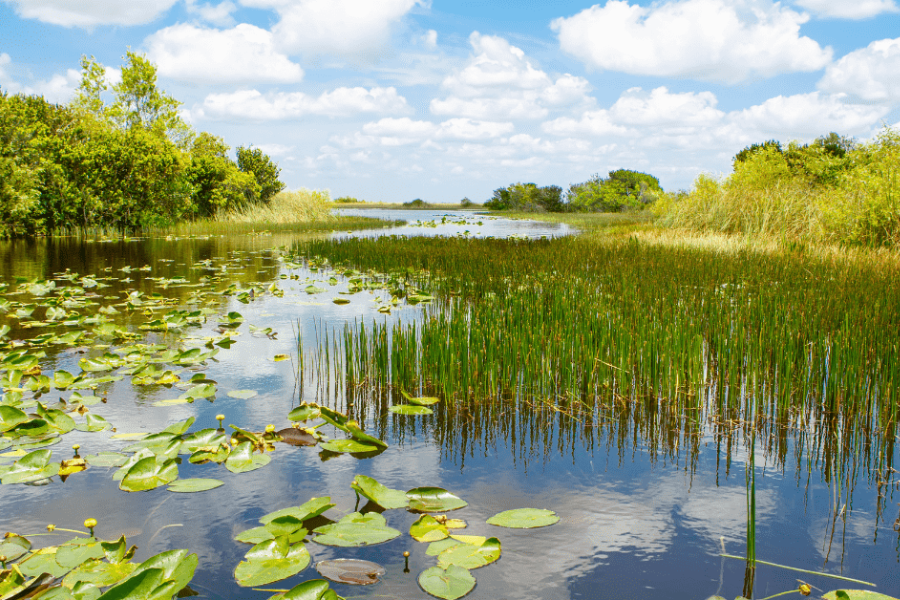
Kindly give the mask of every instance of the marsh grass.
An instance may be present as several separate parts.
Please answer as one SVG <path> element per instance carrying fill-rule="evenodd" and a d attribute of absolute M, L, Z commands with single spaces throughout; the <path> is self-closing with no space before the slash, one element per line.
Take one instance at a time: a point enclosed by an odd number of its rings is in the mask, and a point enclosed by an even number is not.
<path fill-rule="evenodd" d="M 298 190 L 278 192 L 268 203 L 253 204 L 215 216 L 217 221 L 226 222 L 278 224 L 286 224 L 304 222 L 327 221 L 336 218 L 332 215 L 329 191 L 310 190 L 302 188 Z"/>

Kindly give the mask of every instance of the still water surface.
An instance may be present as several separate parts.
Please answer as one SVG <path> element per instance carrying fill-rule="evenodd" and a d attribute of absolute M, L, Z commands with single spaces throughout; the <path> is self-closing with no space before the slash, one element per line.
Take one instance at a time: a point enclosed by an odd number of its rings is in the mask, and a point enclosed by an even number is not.
<path fill-rule="evenodd" d="M 190 586 L 204 598 L 268 598 L 272 593 L 239 588 L 232 572 L 250 546 L 232 540 L 237 533 L 256 526 L 261 515 L 325 495 L 338 505 L 325 515 L 335 520 L 357 508 L 350 482 L 356 474 L 367 474 L 392 489 L 442 486 L 470 503 L 452 515 L 468 522 L 468 534 L 500 537 L 503 547 L 500 561 L 472 572 L 478 583 L 470 599 L 666 598 L 703 599 L 715 593 L 733 599 L 744 587 L 744 563 L 718 555 L 745 553 L 747 452 L 738 435 L 726 442 L 703 429 L 689 440 L 679 432 L 647 427 L 648 412 L 621 407 L 616 422 L 586 423 L 546 409 L 512 404 L 455 411 L 440 408 L 430 417 L 406 417 L 339 404 L 391 447 L 375 457 L 364 459 L 278 444 L 271 464 L 250 473 L 232 474 L 219 464 L 180 464 L 179 477 L 220 478 L 226 485 L 200 494 L 173 494 L 161 488 L 141 493 L 120 492 L 110 469 L 96 468 L 44 485 L 0 486 L 0 532 L 37 533 L 49 523 L 78 529 L 86 517 L 98 518 L 97 537 L 112 539 L 123 533 L 139 548 L 135 561 L 175 547 L 198 553 L 199 566 Z M 376 311 L 390 296 L 382 289 L 348 295 L 349 305 L 332 304 L 348 281 L 327 270 L 292 265 L 285 257 L 293 238 L 280 236 L 90 242 L 67 239 L 6 242 L 0 245 L 0 266 L 10 302 L 41 301 L 16 292 L 16 278 L 49 279 L 66 271 L 106 279 L 95 300 L 102 306 L 119 304 L 129 292 L 159 293 L 181 308 L 210 306 L 221 314 L 237 310 L 245 318 L 233 347 L 221 350 L 202 372 L 219 384 L 216 399 L 160 408 L 152 403 L 179 396 L 181 390 L 163 386 L 134 387 L 127 377 L 97 390 L 107 401 L 92 408 L 121 432 L 156 432 L 177 421 L 195 416 L 193 430 L 216 426 L 215 414 L 225 413 L 225 423 L 260 432 L 270 422 L 279 429 L 290 425 L 285 416 L 300 400 L 334 404 L 308 364 L 298 376 L 297 331 L 302 334 L 303 354 L 312 356 L 323 328 L 361 320 L 416 320 L 420 307 L 394 307 L 389 315 Z M 836 482 L 819 468 L 823 461 L 772 456 L 761 443 L 756 452 L 758 559 L 870 581 L 883 593 L 900 596 L 899 490 L 892 475 L 848 467 L 842 490 L 852 487 L 852 503 L 836 518 Z M 383 516 L 405 535 L 375 547 L 342 549 L 307 543 L 313 562 L 333 558 L 363 558 L 381 563 L 388 571 L 382 582 L 365 588 L 331 584 L 345 598 L 429 598 L 417 585 L 416 575 L 435 562 L 406 532 L 419 515 L 392 509 Z M 434 220 L 437 227 L 412 225 L 386 230 L 392 235 L 549 236 L 571 233 L 565 227 L 521 221 L 496 221 L 471 213 L 450 216 L 424 211 L 378 211 L 388 219 Z M 826 592 L 844 584 L 818 576 L 759 566 L 753 596 L 760 598 L 796 587 L 798 576 Z M 503 529 L 484 524 L 496 512 L 519 507 L 549 508 L 562 517 L 555 526 L 530 530 Z M 72 433 L 52 449 L 56 460 L 68 457 L 70 445 L 80 443 L 82 455 L 106 450 L 119 451 L 130 443 L 112 439 L 112 432 Z M 194 348 L 218 333 L 216 316 L 199 327 L 145 335 L 144 342 Z M 77 351 L 48 351 L 41 364 L 44 375 L 60 369 L 80 373 L 79 359 L 104 353 L 90 344 Z M 197 296 L 198 291 L 221 292 L 237 282 L 242 288 L 278 286 L 284 296 L 260 292 L 243 304 L 236 294 Z M 134 331 L 153 316 L 123 310 L 110 319 Z M 18 319 L 6 315 L 11 339 L 32 337 L 49 329 L 20 329 Z M 285 589 L 318 576 L 312 567 L 267 589 Z M 257 390 L 249 401 L 227 397 L 228 390 Z M 277 331 L 275 339 L 250 332 L 249 324 Z M 327 291 L 313 295 L 304 291 L 312 282 Z M 402 552 L 410 551 L 410 572 L 404 572 Z M 43 399 L 67 398 L 71 392 L 54 392 Z M 884 445 L 893 454 L 887 464 L 896 464 L 896 446 Z M 292 360 L 275 362 L 276 354 L 288 354 Z M 73 313 L 94 314 L 95 307 Z"/>

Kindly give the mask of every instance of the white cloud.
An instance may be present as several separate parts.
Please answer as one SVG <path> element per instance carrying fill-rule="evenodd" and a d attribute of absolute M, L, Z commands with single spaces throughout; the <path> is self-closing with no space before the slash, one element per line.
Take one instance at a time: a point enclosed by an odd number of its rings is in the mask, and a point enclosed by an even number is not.
<path fill-rule="evenodd" d="M 259 121 L 296 118 L 308 115 L 320 115 L 333 117 L 350 116 L 362 113 L 401 113 L 409 109 L 406 100 L 392 87 L 385 88 L 375 87 L 368 89 L 359 87 L 349 88 L 342 87 L 315 97 L 299 92 L 288 93 L 282 92 L 263 94 L 256 90 L 246 90 L 230 93 L 211 94 L 206 97 L 202 105 L 193 111 L 197 118 L 213 118 L 224 119 L 233 118 L 250 119 Z"/>
<path fill-rule="evenodd" d="M 847 93 L 864 100 L 900 104 L 900 38 L 874 41 L 867 47 L 851 52 L 827 67 L 824 77 L 818 83 L 819 88 L 826 91 Z"/>
<path fill-rule="evenodd" d="M 234 24 L 234 20 L 231 14 L 238 8 L 233 2 L 226 0 L 216 5 L 212 5 L 208 3 L 198 4 L 196 0 L 186 0 L 186 8 L 188 13 L 197 15 L 202 19 L 214 25 L 225 27 L 230 26 Z"/>
<path fill-rule="evenodd" d="M 435 136 L 436 138 L 441 139 L 473 140 L 480 139 L 495 138 L 512 132 L 514 129 L 513 123 L 503 122 L 477 121 L 464 118 L 456 118 L 442 122 Z"/>
<path fill-rule="evenodd" d="M 796 4 L 823 17 L 850 19 L 866 19 L 885 12 L 898 12 L 898 8 L 894 0 L 858 0 L 854 1 L 842 0 L 795 0 Z"/>
<path fill-rule="evenodd" d="M 444 79 L 442 87 L 450 92 L 450 96 L 444 99 L 433 99 L 430 104 L 431 112 L 438 115 L 452 115 L 477 119 L 528 119 L 543 118 L 547 116 L 549 107 L 561 107 L 581 104 L 585 106 L 593 101 L 587 96 L 590 86 L 585 79 L 567 74 L 554 80 L 545 72 L 534 67 L 521 49 L 511 45 L 505 39 L 494 36 L 485 36 L 473 31 L 469 40 L 473 50 L 473 55 L 464 67 L 453 72 Z"/>
<path fill-rule="evenodd" d="M 831 131 L 835 131 L 845 135 L 853 135 L 869 131 L 878 119 L 886 115 L 889 109 L 880 106 L 846 103 L 844 94 L 822 94 L 818 92 L 770 98 L 761 104 L 729 114 L 729 118 L 744 130 L 758 131 L 766 137 L 774 137 L 781 140 L 800 139 L 808 139 Z"/>
<path fill-rule="evenodd" d="M 569 117 L 561 117 L 544 123 L 540 126 L 544 132 L 555 135 L 592 136 L 625 135 L 629 133 L 628 129 L 613 122 L 610 117 L 610 112 L 604 109 L 586 111 L 579 117 L 575 118 Z"/>
<path fill-rule="evenodd" d="M 289 54 L 298 53 L 315 56 L 331 55 L 363 63 L 371 63 L 383 53 L 389 44 L 392 27 L 417 5 L 424 4 L 423 0 L 241 0 L 241 4 L 252 7 L 274 9 L 281 17 L 272 30 L 280 47 Z"/>
<path fill-rule="evenodd" d="M 261 144 L 255 147 L 261 150 L 267 155 L 272 156 L 285 156 L 296 147 L 292 145 L 291 146 L 274 143 L 272 144 Z"/>
<path fill-rule="evenodd" d="M 30 85 L 23 84 L 16 80 L 11 72 L 12 58 L 6 53 L 1 53 L 0 58 L 0 86 L 4 91 L 16 94 L 37 95 L 42 96 L 48 101 L 54 103 L 65 103 L 71 100 L 81 80 L 81 73 L 73 69 L 68 69 L 65 74 L 55 74 L 48 80 L 33 81 Z"/>
<path fill-rule="evenodd" d="M 231 29 L 225 30 L 202 28 L 187 24 L 178 24 L 158 31 L 145 39 L 149 58 L 158 65 L 160 75 L 180 80 L 219 83 L 276 82 L 298 82 L 304 77 L 302 68 L 274 49 L 273 35 L 268 31 L 249 24 L 240 24 Z"/>
<path fill-rule="evenodd" d="M 609 110 L 613 121 L 621 124 L 647 126 L 675 125 L 680 127 L 689 126 L 705 126 L 717 124 L 726 114 L 715 108 L 718 101 L 714 94 L 707 92 L 670 93 L 666 87 L 659 87 L 646 94 L 640 87 L 626 90 Z"/>
<path fill-rule="evenodd" d="M 429 30 L 426 34 L 422 35 L 421 38 L 423 44 L 426 49 L 432 50 L 436 49 L 437 45 L 437 39 L 438 35 L 436 30 Z"/>
<path fill-rule="evenodd" d="M 384 118 L 376 122 L 367 123 L 363 127 L 363 132 L 370 135 L 381 136 L 388 136 L 408 138 L 423 138 L 432 134 L 437 130 L 437 126 L 430 122 L 425 121 L 413 120 L 407 117 L 401 118 Z"/>
<path fill-rule="evenodd" d="M 78 27 L 89 29 L 102 24 L 137 25 L 151 22 L 171 8 L 178 0 L 147 0 L 133 1 L 111 0 L 5 0 L 15 6 L 16 11 L 19 16 L 66 27 Z"/>
<path fill-rule="evenodd" d="M 733 83 L 749 79 L 770 77 L 782 73 L 817 70 L 826 66 L 833 55 L 830 48 L 822 48 L 816 41 L 799 35 L 800 26 L 810 17 L 766 0 L 677 0 L 645 7 L 629 4 L 624 0 L 609 0 L 604 7 L 596 5 L 572 17 L 555 19 L 550 27 L 558 33 L 561 49 L 593 67 L 639 75 L 679 77 Z"/>

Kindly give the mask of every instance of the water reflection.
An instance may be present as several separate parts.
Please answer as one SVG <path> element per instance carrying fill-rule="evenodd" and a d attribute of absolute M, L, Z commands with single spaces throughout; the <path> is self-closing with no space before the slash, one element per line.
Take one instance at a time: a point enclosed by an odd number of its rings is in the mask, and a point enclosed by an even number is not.
<path fill-rule="evenodd" d="M 245 318 L 235 345 L 199 368 L 220 387 L 216 399 L 163 408 L 151 404 L 181 394 L 175 387 L 133 387 L 128 378 L 99 388 L 106 402 L 94 408 L 123 432 L 153 432 L 187 416 L 196 418 L 195 428 L 216 426 L 215 414 L 226 413 L 226 422 L 259 431 L 270 423 L 285 427 L 287 412 L 300 400 L 327 403 L 349 411 L 368 430 L 392 444 L 376 458 L 360 460 L 346 455 L 325 460 L 318 449 L 279 445 L 268 467 L 236 476 L 220 465 L 179 465 L 180 477 L 212 477 L 225 481 L 224 487 L 197 495 L 168 493 L 162 488 L 138 494 L 120 492 L 110 469 L 95 468 L 45 486 L 11 485 L 0 487 L 0 531 L 40 532 L 48 522 L 77 527 L 87 516 L 99 517 L 98 535 L 110 538 L 125 532 L 139 547 L 137 561 L 170 548 L 188 548 L 200 556 L 200 566 L 191 586 L 207 598 L 268 598 L 271 594 L 236 588 L 232 571 L 249 547 L 233 541 L 234 535 L 256 525 L 261 515 L 320 496 L 330 496 L 338 506 L 327 514 L 336 519 L 357 507 L 350 483 L 359 472 L 399 490 L 431 484 L 449 489 L 470 503 L 452 515 L 468 521 L 467 534 L 500 536 L 504 548 L 500 562 L 474 572 L 479 584 L 470 598 L 560 599 L 609 597 L 696 598 L 739 595 L 743 581 L 743 563 L 718 558 L 723 544 L 729 553 L 742 554 L 745 532 L 745 470 L 748 434 L 757 432 L 758 557 L 775 562 L 878 582 L 880 592 L 897 595 L 898 536 L 894 528 L 899 493 L 892 469 L 898 454 L 893 439 L 868 430 L 848 432 L 823 414 L 807 414 L 802 428 L 794 416 L 753 426 L 716 411 L 713 402 L 707 412 L 674 411 L 660 400 L 623 401 L 609 397 L 588 409 L 575 403 L 562 408 L 505 395 L 493 401 L 437 405 L 434 418 L 399 417 L 386 411 L 397 391 L 374 384 L 345 389 L 297 352 L 297 331 L 307 357 L 329 342 L 328 328 L 356 322 L 416 322 L 422 310 L 414 306 L 378 312 L 391 295 L 379 287 L 349 294 L 348 279 L 323 268 L 298 264 L 285 250 L 292 237 L 243 237 L 183 240 L 142 240 L 83 243 L 69 239 L 0 244 L 4 280 L 47 277 L 66 270 L 110 278 L 95 300 L 102 306 L 118 304 L 132 290 L 171 298 L 171 308 L 208 306 L 221 313 L 238 310 Z M 404 536 L 378 547 L 345 550 L 309 544 L 314 561 L 345 556 L 373 560 L 388 567 L 384 583 L 364 589 L 335 586 L 346 597 L 425 598 L 414 577 L 434 562 L 423 545 Z M 563 517 L 557 526 L 534 530 L 502 530 L 484 523 L 498 511 L 527 506 L 552 508 Z M 201 346 L 220 327 L 215 317 L 198 327 L 146 334 L 140 341 L 186 347 Z M 79 443 L 85 453 L 122 449 L 126 444 L 104 433 L 71 432 L 53 450 L 55 458 L 69 454 L 69 445 Z M 49 351 L 40 364 L 45 374 L 61 369 L 79 373 L 79 358 L 100 355 L 108 349 L 84 347 L 84 355 Z M 755 595 L 761 597 L 796 586 L 794 573 L 760 567 Z M 122 311 L 109 319 L 135 333 L 156 311 Z M 417 515 L 397 510 L 384 512 L 389 525 L 406 532 Z M 9 317 L 11 339 L 33 337 L 39 330 L 22 328 Z M 250 388 L 260 393 L 247 401 L 229 398 L 226 391 Z M 275 338 L 250 335 L 248 324 L 274 328 Z M 285 588 L 318 576 L 311 569 L 284 583 Z M 402 572 L 404 549 L 412 552 L 409 575 Z M 327 291 L 311 294 L 304 291 L 311 281 Z M 261 289 L 242 303 L 240 290 Z M 71 392 L 53 392 L 50 399 L 67 398 Z M 351 301 L 341 307 L 332 302 L 339 296 Z M 277 362 L 272 357 L 284 353 L 293 360 Z M 838 587 L 815 579 L 823 590 Z M 283 295 L 268 291 L 274 283 Z"/>

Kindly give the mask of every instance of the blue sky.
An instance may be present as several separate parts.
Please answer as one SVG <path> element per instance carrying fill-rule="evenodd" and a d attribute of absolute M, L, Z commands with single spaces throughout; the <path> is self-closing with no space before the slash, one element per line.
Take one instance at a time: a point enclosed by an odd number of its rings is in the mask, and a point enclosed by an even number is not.
<path fill-rule="evenodd" d="M 251 144 L 267 151 L 282 166 L 282 179 L 291 187 L 328 188 L 334 197 L 346 195 L 373 201 L 402 202 L 418 198 L 438 202 L 488 199 L 493 189 L 518 181 L 565 187 L 620 167 L 657 175 L 665 189 L 689 188 L 698 172 L 728 173 L 733 155 L 748 144 L 769 139 L 809 141 L 831 130 L 866 141 L 885 125 L 900 126 L 900 7 L 895 0 L 673 0 L 657 2 L 614 0 L 598 4 L 568 0 L 533 2 L 505 0 L 140 0 L 0 0 L 0 90 L 41 94 L 55 102 L 68 102 L 79 84 L 81 55 L 93 55 L 115 75 L 127 48 L 144 53 L 159 67 L 159 86 L 182 102 L 183 116 L 198 130 L 218 134 L 232 147 Z"/>

